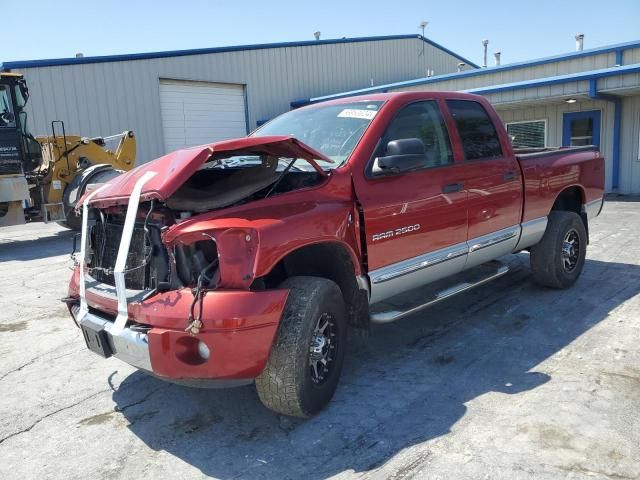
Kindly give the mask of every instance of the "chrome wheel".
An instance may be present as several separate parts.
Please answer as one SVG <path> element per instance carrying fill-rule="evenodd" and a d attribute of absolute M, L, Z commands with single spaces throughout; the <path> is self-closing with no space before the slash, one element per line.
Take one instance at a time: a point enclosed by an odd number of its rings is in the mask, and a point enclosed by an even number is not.
<path fill-rule="evenodd" d="M 570 229 L 567 233 L 564 238 L 562 245 L 562 249 L 561 256 L 564 270 L 567 272 L 573 271 L 578 263 L 580 251 L 580 238 L 577 231 L 574 229 Z"/>
<path fill-rule="evenodd" d="M 335 330 L 336 326 L 334 321 L 330 314 L 324 313 L 319 318 L 311 338 L 309 353 L 309 363 L 311 378 L 314 384 L 319 385 L 323 383 L 328 377 L 332 369 L 335 357 L 335 351 L 337 343 L 337 339 Z"/>

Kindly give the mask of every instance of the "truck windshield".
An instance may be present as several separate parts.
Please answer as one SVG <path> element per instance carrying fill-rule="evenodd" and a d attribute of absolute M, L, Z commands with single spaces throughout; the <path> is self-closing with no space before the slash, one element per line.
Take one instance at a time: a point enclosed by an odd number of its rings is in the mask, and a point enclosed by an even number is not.
<path fill-rule="evenodd" d="M 379 110 L 383 102 L 362 101 L 335 105 L 320 106 L 290 111 L 272 120 L 254 132 L 251 136 L 291 135 L 335 161 L 333 164 L 319 163 L 323 169 L 331 169 L 339 167 L 346 161 L 369 125 Z"/>

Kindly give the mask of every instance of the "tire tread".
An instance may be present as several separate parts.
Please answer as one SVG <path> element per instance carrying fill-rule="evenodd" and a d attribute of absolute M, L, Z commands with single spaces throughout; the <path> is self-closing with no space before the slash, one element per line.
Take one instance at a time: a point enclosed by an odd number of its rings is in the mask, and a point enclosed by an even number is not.
<path fill-rule="evenodd" d="M 344 319 L 344 308 L 341 291 L 335 283 L 324 278 L 299 276 L 290 278 L 281 284 L 280 288 L 288 288 L 290 292 L 267 363 L 263 371 L 256 379 L 256 388 L 261 401 L 270 409 L 282 414 L 305 418 L 315 413 L 304 401 L 303 378 L 308 357 L 308 346 L 309 328 L 313 329 L 315 325 L 310 325 L 312 311 L 315 304 L 328 296 L 338 303 Z"/>

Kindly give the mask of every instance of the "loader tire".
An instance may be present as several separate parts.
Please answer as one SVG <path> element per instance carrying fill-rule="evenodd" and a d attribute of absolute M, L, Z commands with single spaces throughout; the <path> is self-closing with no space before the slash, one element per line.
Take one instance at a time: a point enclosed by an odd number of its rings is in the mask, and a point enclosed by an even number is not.
<path fill-rule="evenodd" d="M 74 210 L 72 210 L 67 213 L 66 220 L 57 222 L 60 225 L 68 229 L 75 231 L 81 231 L 82 225 L 82 216 L 76 215 Z"/>
<path fill-rule="evenodd" d="M 535 281 L 542 286 L 559 289 L 566 289 L 573 285 L 582 271 L 585 261 L 587 242 L 587 236 L 585 226 L 580 216 L 574 212 L 562 211 L 554 211 L 549 215 L 547 228 L 541 241 L 530 250 L 530 264 Z"/>
<path fill-rule="evenodd" d="M 256 386 L 259 397 L 266 407 L 280 414 L 305 418 L 312 416 L 326 406 L 334 394 L 341 372 L 346 344 L 346 331 L 347 327 L 344 300 L 340 288 L 333 282 L 325 278 L 299 276 L 286 279 L 279 287 L 290 291 L 287 301 L 266 366 L 260 376 L 256 378 Z"/>

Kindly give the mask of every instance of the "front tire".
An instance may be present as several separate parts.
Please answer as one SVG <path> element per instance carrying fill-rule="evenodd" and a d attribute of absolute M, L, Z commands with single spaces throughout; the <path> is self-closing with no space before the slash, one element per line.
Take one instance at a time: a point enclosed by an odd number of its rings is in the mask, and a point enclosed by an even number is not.
<path fill-rule="evenodd" d="M 530 260 L 531 267 L 535 281 L 541 285 L 558 289 L 565 289 L 571 287 L 579 276 L 583 268 L 586 254 L 587 238 L 585 226 L 580 216 L 574 212 L 562 211 L 553 211 L 549 216 L 547 228 L 541 241 L 531 249 Z"/>
<path fill-rule="evenodd" d="M 263 404 L 268 408 L 281 414 L 305 418 L 312 416 L 326 406 L 333 396 L 341 373 L 346 344 L 346 317 L 344 301 L 340 288 L 333 282 L 324 278 L 299 276 L 286 279 L 280 287 L 290 291 L 270 355 L 264 370 L 256 380 L 257 392 Z"/>

